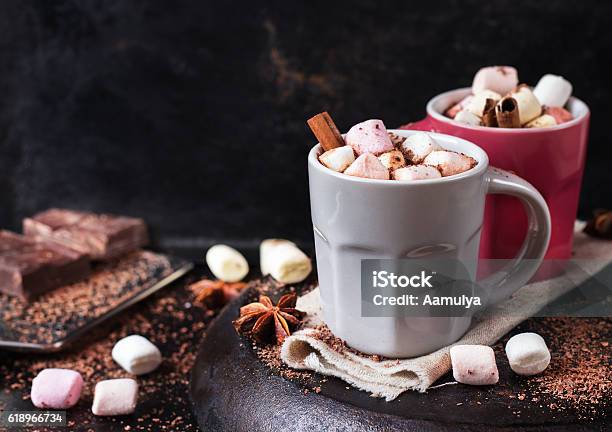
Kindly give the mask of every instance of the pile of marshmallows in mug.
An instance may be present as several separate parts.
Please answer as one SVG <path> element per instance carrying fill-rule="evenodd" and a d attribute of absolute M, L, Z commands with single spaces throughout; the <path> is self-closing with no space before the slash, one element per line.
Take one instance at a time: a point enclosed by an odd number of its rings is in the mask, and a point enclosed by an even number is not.
<path fill-rule="evenodd" d="M 564 108 L 572 93 L 572 84 L 559 75 L 546 74 L 539 81 L 533 90 L 525 84 L 519 85 L 518 72 L 513 66 L 493 66 L 480 69 L 473 78 L 472 93 L 446 110 L 445 115 L 460 123 L 473 126 L 481 126 L 511 128 L 541 128 L 554 126 L 572 120 L 572 114 Z"/>
<path fill-rule="evenodd" d="M 405 139 L 388 133 L 383 122 L 376 119 L 371 119 L 355 125 L 349 130 L 344 139 L 345 145 L 328 150 L 319 156 L 319 161 L 329 169 L 351 176 L 374 179 L 406 181 L 423 180 L 450 176 L 458 174 L 473 168 L 477 163 L 473 158 L 463 154 L 443 149 L 428 133 L 420 132 L 414 134 Z"/>

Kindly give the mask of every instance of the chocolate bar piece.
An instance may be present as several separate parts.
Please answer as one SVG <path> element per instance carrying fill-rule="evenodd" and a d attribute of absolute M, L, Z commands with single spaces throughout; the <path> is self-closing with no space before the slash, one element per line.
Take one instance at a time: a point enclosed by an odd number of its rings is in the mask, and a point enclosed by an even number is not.
<path fill-rule="evenodd" d="M 59 209 L 51 209 L 23 220 L 23 230 L 26 235 L 37 235 L 87 255 L 94 260 L 108 260 L 133 251 L 147 244 L 148 240 L 146 225 L 142 219 Z"/>
<path fill-rule="evenodd" d="M 90 270 L 90 264 L 87 256 L 56 244 L 44 241 L 40 238 L 23 236 L 8 231 L 0 230 L 0 291 L 27 300 L 59 286 L 76 282 L 89 276 Z"/>

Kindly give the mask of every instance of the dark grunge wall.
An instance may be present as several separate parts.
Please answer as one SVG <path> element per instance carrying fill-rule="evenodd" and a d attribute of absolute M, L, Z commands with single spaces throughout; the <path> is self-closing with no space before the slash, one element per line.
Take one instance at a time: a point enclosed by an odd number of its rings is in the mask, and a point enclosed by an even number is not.
<path fill-rule="evenodd" d="M 158 237 L 171 242 L 185 238 L 245 240 L 275 235 L 307 241 L 311 240 L 305 155 L 313 140 L 303 121 L 323 108 L 330 111 L 342 129 L 370 117 L 384 118 L 389 127 L 421 118 L 428 98 L 441 91 L 468 84 L 480 65 L 515 64 L 523 80 L 532 84 L 546 71 L 561 74 L 573 81 L 576 94 L 589 103 L 593 111 L 590 148 L 580 210 L 583 216 L 593 207 L 612 207 L 609 189 L 612 148 L 609 137 L 612 88 L 609 69 L 612 3 L 591 1 L 503 2 L 478 0 L 446 2 L 385 1 L 317 2 L 156 1 L 26 0 L 0 4 L 0 226 L 16 229 L 22 217 L 52 205 L 145 216 Z"/>

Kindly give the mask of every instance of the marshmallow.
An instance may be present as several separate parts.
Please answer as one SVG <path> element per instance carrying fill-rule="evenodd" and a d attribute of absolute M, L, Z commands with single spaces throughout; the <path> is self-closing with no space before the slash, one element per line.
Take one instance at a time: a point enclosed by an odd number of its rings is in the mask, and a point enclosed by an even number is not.
<path fill-rule="evenodd" d="M 560 76 L 549 74 L 545 74 L 538 82 L 533 92 L 542 106 L 543 105 L 554 107 L 563 107 L 567 102 L 572 93 L 572 84 Z"/>
<path fill-rule="evenodd" d="M 464 109 L 479 117 L 482 117 L 487 101 L 487 99 L 492 99 L 496 102 L 502 98 L 501 95 L 491 90 L 485 89 L 475 94 L 469 103 Z"/>
<path fill-rule="evenodd" d="M 455 118 L 456 114 L 467 107 L 473 98 L 473 95 L 470 94 L 454 105 L 449 108 L 445 113 L 446 116 L 451 118 Z"/>
<path fill-rule="evenodd" d="M 162 357 L 158 348 L 145 337 L 138 335 L 130 335 L 118 341 L 114 346 L 112 350 L 112 359 L 116 362 L 125 370 L 130 373 L 136 375 L 140 375 L 148 373 L 156 369 L 162 363 Z"/>
<path fill-rule="evenodd" d="M 312 266 L 311 261 L 308 256 L 301 251 L 294 243 L 287 240 L 279 239 L 266 239 L 260 245 L 260 268 L 263 276 L 269 274 L 276 280 L 285 283 L 297 283 L 303 281 L 309 275 L 312 270 Z"/>
<path fill-rule="evenodd" d="M 430 136 L 430 135 L 424 132 L 419 132 L 409 136 L 402 144 L 400 148 L 408 160 L 409 160 L 414 164 L 420 164 L 425 158 L 429 154 L 433 151 L 442 149 Z"/>
<path fill-rule="evenodd" d="M 216 278 L 228 282 L 236 282 L 241 280 L 248 274 L 249 268 L 248 264 L 244 256 L 234 249 L 225 245 L 220 244 L 212 246 L 207 252 L 205 260 L 209 268 Z"/>
<path fill-rule="evenodd" d="M 450 348 L 450 355 L 454 379 L 460 383 L 472 385 L 489 385 L 496 384 L 499 379 L 498 369 L 496 364 L 494 351 L 491 347 L 482 345 L 456 345 Z"/>
<path fill-rule="evenodd" d="M 372 119 L 357 124 L 348 131 L 345 138 L 346 144 L 353 148 L 353 149 L 358 156 L 367 153 L 371 153 L 377 156 L 383 153 L 393 150 L 394 147 L 387 133 L 384 123 L 380 120 Z"/>
<path fill-rule="evenodd" d="M 394 150 L 383 154 L 378 158 L 385 167 L 390 170 L 395 170 L 400 168 L 406 165 L 405 160 L 403 156 L 401 151 L 398 150 Z"/>
<path fill-rule="evenodd" d="M 474 76 L 472 87 L 472 92 L 476 94 L 486 89 L 491 90 L 500 94 L 505 94 L 511 91 L 518 83 L 518 76 L 517 71 L 514 67 L 508 66 L 493 66 L 489 67 L 481 68 Z"/>
<path fill-rule="evenodd" d="M 136 381 L 130 378 L 124 378 L 120 379 L 113 379 L 98 382 L 95 387 L 92 409 L 93 414 L 99 416 L 105 416 L 124 415 L 133 413 L 137 404 L 138 388 Z"/>
<path fill-rule="evenodd" d="M 557 123 L 554 117 L 548 114 L 545 114 L 527 123 L 525 127 L 530 128 L 543 128 L 548 127 L 555 126 Z"/>
<path fill-rule="evenodd" d="M 557 124 L 561 124 L 569 121 L 573 119 L 573 115 L 565 109 L 561 107 L 544 107 L 544 113 L 550 115 L 555 118 Z"/>
<path fill-rule="evenodd" d="M 476 161 L 472 158 L 468 156 L 454 152 L 442 150 L 443 151 L 434 151 L 427 156 L 423 162 L 424 164 L 436 167 L 444 177 L 461 173 L 470 169 L 476 165 Z"/>
<path fill-rule="evenodd" d="M 395 180 L 402 181 L 409 181 L 422 180 L 442 177 L 439 171 L 435 167 L 424 165 L 414 165 L 398 169 L 393 172 L 393 176 Z"/>
<path fill-rule="evenodd" d="M 354 152 L 350 146 L 343 146 L 334 148 L 325 152 L 321 155 L 319 157 L 320 162 L 326 167 L 338 172 L 343 172 L 355 159 Z"/>
<path fill-rule="evenodd" d="M 481 119 L 477 116 L 469 111 L 465 110 L 463 110 L 458 112 L 454 119 L 457 122 L 473 126 L 477 126 L 481 124 Z"/>
<path fill-rule="evenodd" d="M 510 338 L 506 345 L 505 349 L 511 369 L 516 373 L 520 375 L 534 375 L 540 373 L 546 369 L 550 363 L 551 355 L 543 338 L 539 334 L 528 332 L 515 335 Z"/>
<path fill-rule="evenodd" d="M 357 158 L 343 173 L 347 175 L 366 178 L 388 180 L 389 178 L 389 172 L 388 170 L 377 157 L 370 153 L 364 153 Z"/>
<path fill-rule="evenodd" d="M 541 115 L 542 108 L 540 103 L 529 87 L 525 85 L 521 85 L 510 94 L 516 100 L 518 108 L 520 124 L 523 125 Z"/>
<path fill-rule="evenodd" d="M 75 405 L 78 401 L 80 397 L 83 385 L 83 379 L 79 372 L 67 369 L 61 369 L 50 368 L 42 370 L 34 379 L 32 383 L 31 398 L 32 402 L 36 407 L 46 409 L 66 409 Z"/>

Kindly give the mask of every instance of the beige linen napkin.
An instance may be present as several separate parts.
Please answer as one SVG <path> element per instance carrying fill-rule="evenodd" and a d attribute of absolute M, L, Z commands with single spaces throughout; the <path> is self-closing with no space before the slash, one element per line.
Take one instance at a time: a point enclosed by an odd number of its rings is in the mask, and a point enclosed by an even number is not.
<path fill-rule="evenodd" d="M 334 348 L 317 336 L 321 324 L 319 298 L 319 289 L 317 288 L 298 299 L 297 308 L 309 313 L 303 328 L 286 339 L 281 349 L 281 358 L 289 366 L 296 369 L 311 370 L 326 375 L 338 377 L 357 388 L 371 393 L 375 397 L 383 397 L 390 402 L 406 390 L 415 390 L 424 392 L 439 378 L 451 369 L 449 346 L 424 356 L 407 359 L 386 359 L 378 362 L 370 356 L 361 355 L 351 350 Z M 563 276 L 526 285 L 518 291 L 508 300 L 488 310 L 475 319 L 470 329 L 456 344 L 480 344 L 491 345 L 522 321 L 534 314 L 549 302 L 565 293 L 604 267 L 607 261 L 612 260 L 612 242 L 590 238 L 577 230 L 574 241 L 575 259 L 595 258 L 591 261 L 581 263 L 581 268 L 570 268 Z M 519 315 L 516 311 L 523 311 Z"/>

